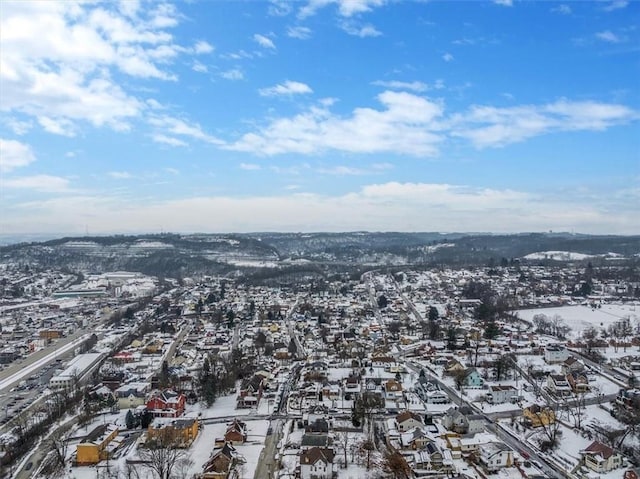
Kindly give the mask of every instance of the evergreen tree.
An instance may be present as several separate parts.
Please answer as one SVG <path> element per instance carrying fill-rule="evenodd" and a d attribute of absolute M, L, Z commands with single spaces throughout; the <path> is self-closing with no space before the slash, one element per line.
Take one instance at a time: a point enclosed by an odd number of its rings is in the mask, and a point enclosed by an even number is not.
<path fill-rule="evenodd" d="M 486 323 L 484 333 L 484 338 L 489 340 L 494 339 L 500 334 L 500 330 L 497 324 L 492 320 L 491 320 Z"/>
<path fill-rule="evenodd" d="M 128 411 L 125 418 L 126 424 L 127 429 L 132 429 L 135 427 L 136 423 L 134 416 L 131 410 L 128 410 Z"/>

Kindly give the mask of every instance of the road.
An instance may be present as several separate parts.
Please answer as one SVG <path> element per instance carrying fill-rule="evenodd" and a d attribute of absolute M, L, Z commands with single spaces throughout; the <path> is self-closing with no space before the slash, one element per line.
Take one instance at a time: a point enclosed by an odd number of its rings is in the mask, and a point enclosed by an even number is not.
<path fill-rule="evenodd" d="M 265 438 L 265 446 L 261 452 L 259 461 L 254 476 L 255 479 L 265 479 L 274 477 L 274 473 L 277 471 L 276 456 L 277 447 L 280 441 L 282 434 L 282 428 L 284 423 L 284 419 L 276 419 L 271 421 L 270 426 L 272 433 Z"/>
<path fill-rule="evenodd" d="M 293 339 L 296 346 L 296 355 L 298 359 L 303 359 L 303 360 L 307 358 L 306 350 L 300 341 L 298 336 L 291 322 L 291 318 L 298 306 L 298 305 L 302 298 L 299 295 L 296 300 L 292 306 L 287 313 L 285 319 L 285 323 L 287 327 L 290 337 Z"/>

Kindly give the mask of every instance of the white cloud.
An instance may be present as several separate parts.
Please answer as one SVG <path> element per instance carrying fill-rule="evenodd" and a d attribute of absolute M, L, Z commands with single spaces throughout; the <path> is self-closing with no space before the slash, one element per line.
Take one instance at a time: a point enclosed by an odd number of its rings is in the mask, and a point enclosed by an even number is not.
<path fill-rule="evenodd" d="M 231 69 L 220 73 L 220 76 L 225 79 L 235 81 L 244 79 L 244 75 L 242 71 L 239 69 Z"/>
<path fill-rule="evenodd" d="M 182 136 L 202 141 L 213 144 L 220 145 L 224 143 L 221 140 L 204 132 L 199 124 L 195 123 L 190 123 L 186 120 L 166 115 L 160 116 L 153 116 L 149 118 L 149 123 L 159 131 L 153 138 L 156 142 L 160 136 L 160 142 L 177 146 L 183 146 L 172 142 L 172 140 L 166 141 L 161 141 L 167 138 L 162 135 L 169 134 L 177 136 Z"/>
<path fill-rule="evenodd" d="M 211 232 L 286 231 L 352 231 L 356 230 L 433 231 L 478 231 L 509 232 L 563 230 L 612 234 L 638 234 L 638 206 L 611 191 L 611 197 L 618 202 L 604 205 L 593 201 L 585 202 L 563 195 L 534 194 L 529 192 L 447 184 L 388 182 L 366 185 L 359 189 L 339 195 L 323 195 L 295 192 L 299 184 L 289 184 L 281 195 L 192 197 L 156 202 L 132 202 L 128 199 L 105 195 L 58 197 L 40 201 L 31 201 L 10 207 L 0 218 L 0 230 L 6 233 L 81 231 L 88 225 L 91 230 L 100 233 L 156 231 L 158 223 L 170 230 L 184 232 L 203 231 L 202 218 L 216 210 L 216 221 L 208 226 Z"/>
<path fill-rule="evenodd" d="M 342 165 L 339 165 L 331 167 L 326 167 L 315 169 L 318 173 L 327 175 L 344 176 L 356 176 L 368 174 L 368 171 L 360 168 L 351 167 Z"/>
<path fill-rule="evenodd" d="M 450 62 L 454 60 L 454 56 L 452 54 L 447 52 L 442 57 L 442 59 L 446 62 Z"/>
<path fill-rule="evenodd" d="M 11 117 L 5 117 L 1 120 L 6 126 L 12 130 L 14 134 L 21 136 L 25 134 L 30 131 L 33 126 L 33 122 L 26 120 L 28 121 L 19 120 L 15 118 Z"/>
<path fill-rule="evenodd" d="M 209 52 L 212 47 L 205 42 L 197 42 L 193 48 L 185 48 L 176 43 L 173 36 L 168 30 L 176 25 L 181 17 L 172 5 L 157 2 L 152 9 L 141 9 L 137 1 L 119 3 L 69 2 L 4 2 L 0 19 L 0 52 L 0 80 L 3 86 L 3 101 L 0 107 L 4 112 L 19 113 L 36 119 L 47 132 L 69 136 L 75 134 L 83 122 L 98 127 L 106 126 L 119 131 L 130 129 L 132 121 L 145 113 L 145 105 L 130 88 L 130 83 L 125 81 L 115 83 L 114 76 L 121 75 L 143 79 L 175 80 L 177 76 L 168 69 L 179 55 Z"/>
<path fill-rule="evenodd" d="M 180 173 L 180 171 L 178 169 L 169 167 L 165 167 L 167 168 L 164 168 L 164 171 L 173 175 L 179 175 Z"/>
<path fill-rule="evenodd" d="M 374 170 L 378 170 L 380 171 L 385 170 L 389 170 L 394 168 L 394 165 L 390 163 L 373 163 L 375 164 L 371 165 Z"/>
<path fill-rule="evenodd" d="M 453 135 L 468 139 L 478 148 L 503 146 L 547 133 L 561 131 L 595 131 L 604 130 L 614 125 L 627 123 L 638 119 L 638 113 L 623 105 L 593 102 L 589 101 L 571 102 L 563 99 L 550 104 L 540 105 L 529 105 L 501 108 L 486 106 L 474 106 L 464 113 L 455 115 L 449 120 Z"/>
<path fill-rule="evenodd" d="M 494 3 L 498 5 L 510 7 L 513 6 L 513 0 L 493 0 Z"/>
<path fill-rule="evenodd" d="M 307 94 L 313 92 L 311 88 L 307 85 L 303 83 L 294 81 L 286 80 L 284 83 L 276 85 L 272 87 L 261 89 L 259 91 L 260 96 L 289 96 L 299 94 Z"/>
<path fill-rule="evenodd" d="M 46 116 L 38 116 L 37 120 L 44 130 L 50 133 L 70 137 L 74 137 L 76 134 L 76 129 L 74 123 L 70 120 L 64 117 L 60 118 L 53 119 Z"/>
<path fill-rule="evenodd" d="M 287 36 L 293 38 L 302 39 L 302 40 L 310 38 L 312 32 L 310 28 L 305 27 L 301 26 L 295 26 L 287 28 Z"/>
<path fill-rule="evenodd" d="M 621 42 L 621 38 L 609 30 L 604 30 L 606 31 L 599 32 L 595 34 L 597 39 L 610 43 L 617 43 Z"/>
<path fill-rule="evenodd" d="M 563 99 L 543 105 L 521 105 L 503 108 L 475 105 L 460 113 L 445 115 L 444 104 L 412 93 L 387 90 L 376 97 L 383 107 L 377 110 L 369 107 L 356 107 L 350 115 L 338 115 L 330 111 L 334 101 L 320 101 L 305 111 L 290 117 L 274 118 L 255 131 L 246 133 L 236 142 L 223 144 L 222 148 L 262 155 L 274 155 L 288 153 L 311 155 L 331 151 L 355 153 L 389 153 L 422 157 L 430 157 L 438 154 L 439 146 L 447 137 L 465 139 L 477 148 L 500 147 L 545 134 L 567 131 L 598 131 L 639 120 L 640 113 L 624 105 L 591 101 L 571 101 Z"/>
<path fill-rule="evenodd" d="M 192 69 L 197 72 L 202 73 L 206 73 L 209 71 L 208 70 L 207 66 L 196 60 L 192 66 Z"/>
<path fill-rule="evenodd" d="M 214 47 L 207 42 L 201 40 L 196 43 L 193 48 L 195 53 L 198 54 L 205 54 L 210 53 L 214 51 Z"/>
<path fill-rule="evenodd" d="M 69 181 L 66 179 L 61 177 L 48 175 L 33 175 L 35 176 L 16 177 L 5 179 L 3 179 L 2 184 L 3 188 L 22 189 L 26 189 L 50 193 L 59 193 L 69 191 Z"/>
<path fill-rule="evenodd" d="M 628 6 L 629 2 L 628 0 L 615 0 L 610 3 L 610 4 L 603 8 L 603 10 L 609 12 L 625 8 Z"/>
<path fill-rule="evenodd" d="M 253 36 L 253 40 L 261 46 L 261 47 L 269 49 L 275 49 L 276 47 L 272 40 L 265 36 L 260 34 L 254 34 Z"/>
<path fill-rule="evenodd" d="M 383 34 L 372 25 L 368 24 L 360 25 L 351 21 L 344 21 L 340 23 L 341 29 L 350 35 L 357 36 L 361 38 L 372 37 L 377 37 Z"/>
<path fill-rule="evenodd" d="M 131 179 L 134 177 L 131 173 L 124 171 L 113 171 L 107 173 L 108 176 L 114 179 Z"/>
<path fill-rule="evenodd" d="M 565 15 L 569 15 L 573 12 L 570 6 L 566 4 L 561 4 L 554 7 L 550 10 L 551 12 L 560 14 Z"/>
<path fill-rule="evenodd" d="M 28 165 L 36 160 L 35 156 L 32 151 L 30 146 L 15 140 L 0 139 L 0 172 L 9 172 Z"/>
<path fill-rule="evenodd" d="M 177 138 L 161 134 L 152 134 L 152 138 L 154 142 L 171 146 L 178 147 L 187 146 L 187 143 Z"/>
<path fill-rule="evenodd" d="M 437 152 L 437 146 L 443 139 L 437 122 L 443 111 L 442 105 L 422 97 L 404 92 L 385 91 L 376 97 L 383 107 L 382 111 L 369 108 L 356 108 L 350 117 L 343 118 L 334 114 L 324 105 L 312 107 L 308 111 L 289 118 L 276 119 L 255 133 L 247 133 L 237 142 L 226 147 L 230 149 L 250 152 L 261 155 L 273 155 L 283 153 L 311 154 L 331 150 L 359 153 L 372 153 L 389 152 L 419 156 L 434 156 Z"/>
<path fill-rule="evenodd" d="M 417 92 L 423 92 L 429 90 L 430 86 L 422 82 L 416 81 L 411 82 L 397 81 L 385 81 L 380 80 L 372 82 L 373 85 L 380 86 L 385 88 L 401 90 L 409 90 Z"/>
<path fill-rule="evenodd" d="M 240 169 L 247 171 L 253 171 L 260 170 L 262 169 L 260 165 L 259 164 L 241 163 L 240 165 Z"/>
<path fill-rule="evenodd" d="M 339 14 L 344 17 L 349 17 L 370 11 L 385 4 L 387 0 L 310 0 L 307 4 L 300 9 L 298 14 L 299 18 L 305 18 L 316 14 L 317 11 L 329 5 L 333 4 L 337 5 Z"/>
<path fill-rule="evenodd" d="M 286 0 L 270 0 L 268 10 L 269 15 L 274 16 L 285 16 L 290 14 L 293 10 L 292 3 Z"/>

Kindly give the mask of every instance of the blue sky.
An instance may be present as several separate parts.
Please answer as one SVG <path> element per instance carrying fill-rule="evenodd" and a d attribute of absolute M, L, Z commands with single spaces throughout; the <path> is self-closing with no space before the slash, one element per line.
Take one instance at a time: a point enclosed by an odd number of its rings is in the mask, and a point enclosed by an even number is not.
<path fill-rule="evenodd" d="M 0 16 L 0 233 L 96 234 L 169 231 L 197 232 L 394 230 L 399 231 L 565 231 L 626 234 L 640 234 L 640 3 L 623 1 L 571 2 L 409 2 L 366 0 L 140 2 L 129 0 L 119 2 L 2 2 Z"/>

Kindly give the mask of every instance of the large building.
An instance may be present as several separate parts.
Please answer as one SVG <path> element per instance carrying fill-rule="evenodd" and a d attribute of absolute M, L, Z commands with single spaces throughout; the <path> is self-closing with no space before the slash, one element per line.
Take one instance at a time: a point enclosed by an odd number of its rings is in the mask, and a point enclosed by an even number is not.
<path fill-rule="evenodd" d="M 49 382 L 49 387 L 54 390 L 61 391 L 61 390 L 68 391 L 74 388 L 77 383 L 84 377 L 86 373 L 90 370 L 104 357 L 104 353 L 89 353 L 76 356 L 67 366 L 65 370 L 59 374 L 52 377 Z"/>

